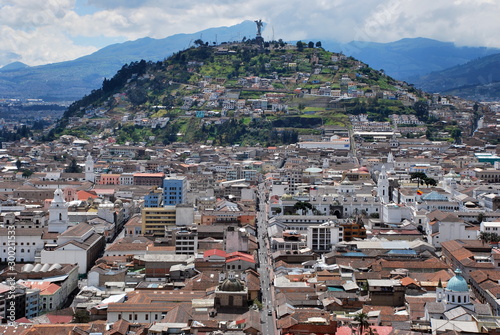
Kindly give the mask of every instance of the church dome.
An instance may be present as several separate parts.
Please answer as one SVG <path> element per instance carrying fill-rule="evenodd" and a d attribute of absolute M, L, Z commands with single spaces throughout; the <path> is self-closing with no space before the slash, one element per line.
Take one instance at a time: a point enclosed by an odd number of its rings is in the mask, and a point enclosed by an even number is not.
<path fill-rule="evenodd" d="M 314 167 L 309 167 L 304 170 L 305 173 L 310 174 L 316 174 L 321 173 L 324 171 L 320 168 Z"/>
<path fill-rule="evenodd" d="M 340 184 L 343 185 L 353 185 L 353 184 L 349 179 L 347 176 Z"/>
<path fill-rule="evenodd" d="M 451 169 L 448 173 L 444 175 L 444 178 L 451 179 L 459 179 L 461 178 L 459 174 L 455 173 L 453 169 Z"/>
<path fill-rule="evenodd" d="M 459 292 L 468 292 L 469 290 L 468 284 L 464 278 L 461 274 L 462 273 L 460 269 L 456 269 L 458 270 L 455 270 L 456 275 L 449 280 L 447 285 L 446 290 L 450 291 Z"/>
<path fill-rule="evenodd" d="M 222 291 L 231 292 L 237 292 L 244 291 L 244 287 L 243 283 L 239 280 L 235 278 L 231 278 L 233 279 L 225 279 L 220 286 L 220 290 Z"/>

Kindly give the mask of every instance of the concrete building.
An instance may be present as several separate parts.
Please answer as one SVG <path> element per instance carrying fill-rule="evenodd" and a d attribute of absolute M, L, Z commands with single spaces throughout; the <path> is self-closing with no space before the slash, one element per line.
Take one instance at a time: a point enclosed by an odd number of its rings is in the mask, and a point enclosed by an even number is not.
<path fill-rule="evenodd" d="M 194 221 L 194 210 L 192 206 L 182 205 L 175 206 L 170 206 L 150 208 L 142 208 L 142 234 L 158 236 L 164 237 L 166 231 L 172 230 L 180 226 L 192 226 Z"/>
<path fill-rule="evenodd" d="M 187 178 L 184 176 L 172 176 L 170 177 L 166 177 L 163 181 L 163 198 L 164 206 L 170 206 L 184 203 L 186 201 L 187 183 Z"/>
<path fill-rule="evenodd" d="M 144 195 L 144 207 L 161 207 L 163 204 L 163 191 L 160 187 L 155 189 L 151 190 L 148 194 Z"/>
<path fill-rule="evenodd" d="M 315 225 L 307 227 L 307 247 L 315 252 L 319 252 L 323 253 L 332 251 L 334 245 L 343 240 L 343 228 L 337 225 L 330 221 L 331 222 L 326 222 L 320 225 Z"/>

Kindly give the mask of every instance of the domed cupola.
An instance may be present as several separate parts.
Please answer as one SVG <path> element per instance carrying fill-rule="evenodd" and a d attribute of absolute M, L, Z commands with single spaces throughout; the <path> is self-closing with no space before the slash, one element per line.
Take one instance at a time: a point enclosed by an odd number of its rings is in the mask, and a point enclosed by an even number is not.
<path fill-rule="evenodd" d="M 466 280 L 462 275 L 462 271 L 459 269 L 455 269 L 455 276 L 450 279 L 445 290 L 447 305 L 461 305 L 470 304 L 470 299 L 469 288 Z"/>
<path fill-rule="evenodd" d="M 231 292 L 237 292 L 244 291 L 245 287 L 241 280 L 240 280 L 236 278 L 226 278 L 220 285 L 220 291 Z"/>
<path fill-rule="evenodd" d="M 461 274 L 463 272 L 459 269 L 456 269 L 455 272 L 456 275 L 449 280 L 446 289 L 450 291 L 459 292 L 468 292 L 469 290 L 467 282 Z"/>

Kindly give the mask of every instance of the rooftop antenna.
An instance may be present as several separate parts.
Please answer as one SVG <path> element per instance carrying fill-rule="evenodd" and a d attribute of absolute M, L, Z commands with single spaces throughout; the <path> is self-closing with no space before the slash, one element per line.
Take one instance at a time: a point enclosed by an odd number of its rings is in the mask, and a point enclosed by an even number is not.
<path fill-rule="evenodd" d="M 272 26 L 272 41 L 276 40 L 275 39 L 274 30 L 274 26 Z"/>

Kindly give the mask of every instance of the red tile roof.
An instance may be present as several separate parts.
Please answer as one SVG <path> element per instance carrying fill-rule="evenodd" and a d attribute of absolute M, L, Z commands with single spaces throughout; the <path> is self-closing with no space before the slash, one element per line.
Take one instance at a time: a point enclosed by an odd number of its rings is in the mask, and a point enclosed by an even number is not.
<path fill-rule="evenodd" d="M 225 251 L 217 249 L 212 249 L 204 252 L 203 257 L 206 258 L 212 256 L 217 256 L 221 257 L 226 258 L 227 255 Z"/>
<path fill-rule="evenodd" d="M 47 318 L 49 319 L 51 324 L 66 324 L 71 322 L 73 318 L 73 316 L 65 315 L 56 315 L 46 314 Z"/>

